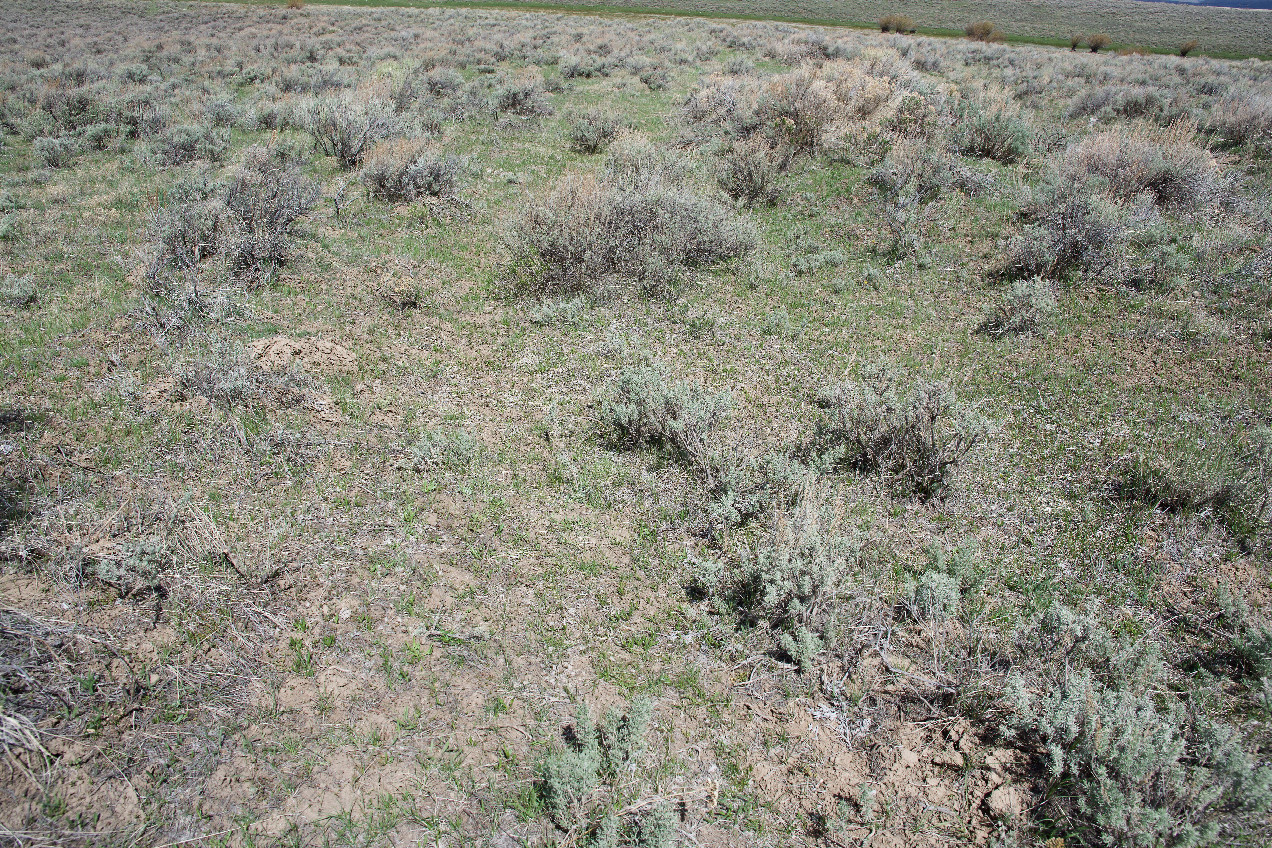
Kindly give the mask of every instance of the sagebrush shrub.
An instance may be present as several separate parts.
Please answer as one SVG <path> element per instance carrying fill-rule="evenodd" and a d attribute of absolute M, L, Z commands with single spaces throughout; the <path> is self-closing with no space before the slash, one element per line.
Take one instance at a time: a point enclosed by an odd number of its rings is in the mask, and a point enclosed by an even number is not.
<path fill-rule="evenodd" d="M 766 140 L 761 137 L 735 141 L 722 157 L 717 170 L 717 182 L 728 195 L 748 206 L 759 205 L 775 205 L 781 193 L 781 177 L 787 159 Z"/>
<path fill-rule="evenodd" d="M 527 118 L 551 114 L 552 108 L 548 102 L 544 91 L 542 75 L 535 69 L 524 71 L 506 80 L 495 92 L 492 101 L 496 113 L 512 114 Z"/>
<path fill-rule="evenodd" d="M 394 140 L 379 143 L 367 154 L 360 175 L 362 182 L 375 197 L 395 201 L 414 201 L 426 197 L 445 197 L 454 193 L 461 164 L 457 157 L 439 154 L 427 143 L 417 140 Z"/>
<path fill-rule="evenodd" d="M 1018 334 L 1036 330 L 1050 320 L 1057 312 L 1056 299 L 1049 283 L 1040 276 L 1013 280 L 999 305 L 984 318 L 977 331 L 993 335 Z"/>
<path fill-rule="evenodd" d="M 1022 279 L 1036 277 L 1059 281 L 1078 275 L 1093 278 L 1099 277 L 1121 260 L 1126 231 L 1119 208 L 1109 201 L 1098 185 L 1064 181 L 1046 183 L 1037 190 L 1034 197 L 1022 207 L 1020 214 L 1027 226 L 1003 245 L 1003 257 L 994 274 L 1007 279 Z"/>
<path fill-rule="evenodd" d="M 695 465 L 703 463 L 708 455 L 707 438 L 722 420 L 731 405 L 728 393 L 711 393 L 700 385 L 684 381 L 673 382 L 654 369 L 643 368 L 624 371 L 600 401 L 597 414 L 602 428 L 611 444 L 619 448 L 659 447 L 669 450 L 685 463 Z"/>
<path fill-rule="evenodd" d="M 435 471 L 467 472 L 478 462 L 482 455 L 482 447 L 475 437 L 461 429 L 431 428 L 424 431 L 407 451 L 407 457 L 403 465 L 415 471 Z"/>
<path fill-rule="evenodd" d="M 1193 210 L 1212 201 L 1219 186 L 1219 169 L 1213 155 L 1192 142 L 1193 128 L 1190 124 L 1178 123 L 1166 129 L 1118 128 L 1089 135 L 1066 152 L 1062 168 L 1064 178 L 1084 183 L 1096 178 L 1103 182 L 1114 197 L 1127 201 L 1146 191 L 1159 205 Z"/>
<path fill-rule="evenodd" d="M 708 517 L 714 530 L 739 527 L 761 517 L 775 509 L 788 509 L 795 505 L 801 488 L 814 471 L 784 450 L 769 450 L 757 455 L 727 448 L 709 453 L 700 469 L 710 498 Z"/>
<path fill-rule="evenodd" d="M 896 494 L 927 499 L 938 497 L 945 491 L 950 473 L 987 434 L 989 426 L 971 410 L 961 407 L 947 383 L 921 381 L 906 393 L 895 373 L 888 368 L 873 368 L 863 382 L 842 384 L 823 394 L 824 414 L 801 452 L 823 467 L 882 474 Z"/>
<path fill-rule="evenodd" d="M 583 843 L 598 848 L 618 848 L 621 844 L 648 848 L 670 848 L 674 843 L 676 819 L 667 803 L 657 798 L 644 798 L 624 808 L 621 801 L 631 798 L 630 771 L 643 752 L 652 713 L 650 701 L 635 697 L 625 715 L 611 708 L 597 725 L 592 722 L 586 703 L 579 702 L 573 727 L 566 744 L 551 751 L 540 764 L 538 789 L 549 816 L 559 828 L 582 836 Z"/>
<path fill-rule="evenodd" d="M 652 66 L 641 71 L 638 76 L 641 82 L 651 91 L 661 91 L 667 89 L 671 83 L 671 72 L 667 68 L 660 66 Z"/>
<path fill-rule="evenodd" d="M 547 756 L 540 767 L 541 791 L 549 815 L 558 826 L 568 831 L 586 825 L 594 794 L 599 784 L 600 758 L 600 746 L 586 704 L 580 704 L 574 728 L 572 744 Z"/>
<path fill-rule="evenodd" d="M 959 150 L 965 155 L 991 159 L 1006 164 L 1022 161 L 1028 154 L 1033 135 L 1031 127 L 1018 115 L 999 109 L 985 111 L 974 109 L 962 113 L 956 126 L 954 133 Z"/>
<path fill-rule="evenodd" d="M 1243 671 L 1251 676 L 1261 678 L 1272 678 L 1272 622 L 1255 612 L 1241 599 L 1225 592 L 1221 597 L 1224 618 L 1229 625 L 1232 655 Z"/>
<path fill-rule="evenodd" d="M 758 107 L 758 113 L 770 136 L 777 142 L 799 152 L 811 153 L 821 149 L 832 127 L 846 115 L 845 105 L 838 99 L 833 85 L 812 68 L 802 68 L 774 77 L 768 83 Z"/>
<path fill-rule="evenodd" d="M 1161 115 L 1166 106 L 1162 93 L 1156 89 L 1140 85 L 1128 86 L 1109 85 L 1089 88 L 1074 97 L 1067 113 L 1069 118 L 1096 116 L 1111 118 L 1115 116 L 1129 119 L 1142 118 L 1155 118 Z"/>
<path fill-rule="evenodd" d="M 315 148 L 324 155 L 333 156 L 344 169 L 352 169 L 360 165 L 368 152 L 379 142 L 401 133 L 401 123 L 390 104 L 377 98 L 355 98 L 347 95 L 330 97 L 314 101 L 301 111 L 300 124 L 313 136 Z"/>
<path fill-rule="evenodd" d="M 521 287 L 545 293 L 569 293 L 596 289 L 608 278 L 634 280 L 648 295 L 669 292 L 685 270 L 708 266 L 751 252 L 757 240 L 754 231 L 722 203 L 702 194 L 684 175 L 687 169 L 679 160 L 643 142 L 635 142 L 613 153 L 607 172 L 600 178 L 572 173 L 559 180 L 542 200 L 531 205 L 518 222 L 509 242 L 514 258 L 509 270 Z"/>
<path fill-rule="evenodd" d="M 867 180 L 882 195 L 890 199 L 909 197 L 920 203 L 927 203 L 940 197 L 954 180 L 954 164 L 948 155 L 925 144 L 904 140 L 895 144 L 888 152 L 881 163 L 868 175 Z"/>
<path fill-rule="evenodd" d="M 67 168 L 73 163 L 82 150 L 82 145 L 78 139 L 67 136 L 60 137 L 38 137 L 32 143 L 32 153 L 41 166 L 51 168 Z"/>
<path fill-rule="evenodd" d="M 862 550 L 856 541 L 834 532 L 834 525 L 818 497 L 807 492 L 793 511 L 776 510 L 767 536 L 752 547 L 742 547 L 735 556 L 724 561 L 696 559 L 695 586 L 724 612 L 733 612 L 749 625 L 765 622 L 773 630 L 780 647 L 806 671 L 819 653 L 834 642 L 844 595 L 859 564 Z"/>
<path fill-rule="evenodd" d="M 1010 711 L 1007 728 L 1027 743 L 1038 746 L 1053 787 L 1067 785 L 1068 791 L 1047 793 L 1049 813 L 1063 817 L 1078 835 L 1097 843 L 1140 846 L 1193 846 L 1211 843 L 1219 836 L 1221 819 L 1236 814 L 1259 814 L 1272 804 L 1272 770 L 1256 766 L 1235 729 L 1202 716 L 1163 686 L 1167 669 L 1153 645 L 1114 638 L 1094 614 L 1077 615 L 1055 604 L 1033 626 L 1031 642 L 1049 662 L 1031 681 L 1018 672 L 1009 677 L 1004 700 Z"/>
<path fill-rule="evenodd" d="M 211 186 L 190 186 L 188 190 L 182 190 L 185 186 L 179 185 L 170 197 L 170 203 L 156 212 L 152 227 L 152 237 L 157 246 L 152 275 L 166 268 L 189 270 L 195 268 L 205 259 L 219 251 L 225 206 Z"/>
<path fill-rule="evenodd" d="M 1262 145 L 1272 140 L 1272 97 L 1249 94 L 1225 98 L 1212 107 L 1203 127 L 1211 135 L 1213 145 L 1224 148 L 1236 148 L 1249 144 Z"/>
<path fill-rule="evenodd" d="M 83 87 L 48 86 L 42 89 L 36 102 L 39 111 L 51 120 L 56 130 L 60 132 L 73 132 L 98 121 L 103 110 L 91 91 Z"/>
<path fill-rule="evenodd" d="M 116 137 L 117 133 L 116 129 L 113 125 L 105 123 L 90 124 L 79 132 L 79 140 L 87 149 L 100 151 L 105 150 Z"/>
<path fill-rule="evenodd" d="M 962 600 L 962 588 L 958 578 L 939 570 L 928 570 L 906 585 L 903 600 L 913 616 L 918 620 L 939 623 L 958 615 Z"/>
<path fill-rule="evenodd" d="M 222 161 L 229 148 L 230 137 L 228 129 L 199 124 L 201 125 L 175 125 L 161 131 L 157 144 L 159 159 L 166 165 L 178 165 L 201 159 L 213 162 Z"/>
<path fill-rule="evenodd" d="M 242 163 L 236 170 L 225 190 L 226 228 L 226 253 L 232 276 L 245 280 L 269 280 L 290 255 L 292 234 L 295 223 L 311 209 L 321 195 L 318 185 L 282 160 L 277 150 L 255 146 L 245 151 Z"/>
<path fill-rule="evenodd" d="M 622 126 L 618 119 L 597 108 L 593 108 L 583 113 L 570 116 L 566 133 L 570 149 L 575 152 L 585 154 L 595 154 L 604 151 L 617 135 Z"/>
<path fill-rule="evenodd" d="M 745 138 L 759 130 L 762 124 L 759 112 L 763 93 L 763 86 L 760 81 L 752 77 L 709 77 L 689 94 L 682 108 L 682 115 L 686 123 L 692 127 L 706 127 L 735 138 Z"/>

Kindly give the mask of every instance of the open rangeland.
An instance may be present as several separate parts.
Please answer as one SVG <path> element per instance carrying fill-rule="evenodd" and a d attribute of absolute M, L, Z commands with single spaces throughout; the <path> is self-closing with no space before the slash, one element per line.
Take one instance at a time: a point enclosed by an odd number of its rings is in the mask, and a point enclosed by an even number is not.
<path fill-rule="evenodd" d="M 755 22 L 476 10 L 9 0 L 0 9 L 0 844 L 16 846 L 886 846 L 1265 845 L 1272 831 L 1272 574 L 1272 71 L 1263 62 L 1132 55 Z"/>

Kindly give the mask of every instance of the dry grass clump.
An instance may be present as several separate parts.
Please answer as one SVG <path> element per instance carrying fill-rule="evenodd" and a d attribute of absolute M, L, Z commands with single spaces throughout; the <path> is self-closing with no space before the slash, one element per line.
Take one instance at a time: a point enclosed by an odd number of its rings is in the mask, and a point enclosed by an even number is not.
<path fill-rule="evenodd" d="M 569 174 L 557 181 L 544 198 L 530 207 L 516 225 L 510 243 L 514 257 L 509 270 L 522 287 L 545 293 L 567 293 L 598 289 L 607 277 L 633 280 L 648 294 L 671 291 L 686 270 L 708 266 L 751 252 L 757 240 L 753 229 L 694 183 L 685 160 L 641 138 L 633 137 L 616 146 L 604 175 Z"/>
<path fill-rule="evenodd" d="M 1214 156 L 1193 142 L 1194 127 L 1185 123 L 1178 123 L 1168 128 L 1121 127 L 1089 135 L 1067 151 L 1061 170 L 1066 178 L 1082 182 L 1098 177 L 1113 196 L 1125 201 L 1147 191 L 1158 205 L 1181 209 L 1196 209 L 1211 202 L 1219 185 L 1219 168 Z"/>

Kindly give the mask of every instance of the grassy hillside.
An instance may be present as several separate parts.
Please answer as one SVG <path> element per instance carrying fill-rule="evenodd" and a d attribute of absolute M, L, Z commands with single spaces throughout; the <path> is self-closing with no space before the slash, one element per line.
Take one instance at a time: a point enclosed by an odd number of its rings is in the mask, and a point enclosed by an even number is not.
<path fill-rule="evenodd" d="M 1272 392 L 1272 75 L 1262 63 L 1086 52 L 752 22 L 481 10 L 15 0 L 0 9 L 0 844 L 19 846 L 614 846 L 1266 844 L 1272 829 Z"/>
<path fill-rule="evenodd" d="M 652 12 L 873 27 L 885 16 L 898 13 L 911 17 L 922 33 L 959 34 L 971 23 L 984 20 L 995 22 L 1010 39 L 1052 44 L 1067 44 L 1071 37 L 1100 32 L 1111 37 L 1114 48 L 1137 47 L 1172 52 L 1188 41 L 1198 40 L 1200 51 L 1212 56 L 1272 58 L 1272 11 L 1143 2 L 1139 0 L 1058 0 L 1038 3 L 1033 0 L 942 0 L 928 3 L 898 2 L 891 0 L 572 0 L 563 4 L 514 0 L 464 0 L 459 6 L 555 9 L 578 11 Z M 446 0 L 348 0 L 340 5 L 363 6 L 446 6 Z"/>

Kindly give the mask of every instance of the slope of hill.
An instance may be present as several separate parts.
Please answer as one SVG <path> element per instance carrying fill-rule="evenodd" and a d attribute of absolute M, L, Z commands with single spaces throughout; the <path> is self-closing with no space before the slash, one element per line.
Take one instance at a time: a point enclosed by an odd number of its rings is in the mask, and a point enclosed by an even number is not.
<path fill-rule="evenodd" d="M 924 31 L 961 33 L 966 25 L 983 19 L 995 22 L 1011 37 L 1056 44 L 1067 43 L 1070 36 L 1093 32 L 1109 34 L 1116 46 L 1142 47 L 1171 52 L 1187 41 L 1198 39 L 1202 50 L 1216 56 L 1272 56 L 1272 12 L 1134 0 L 937 0 L 919 3 L 890 0 L 570 0 L 561 4 L 531 0 L 462 0 L 457 5 L 583 10 L 643 11 L 864 26 L 873 26 L 884 15 L 906 14 Z M 446 6 L 448 0 L 334 0 L 349 5 L 388 6 Z"/>

